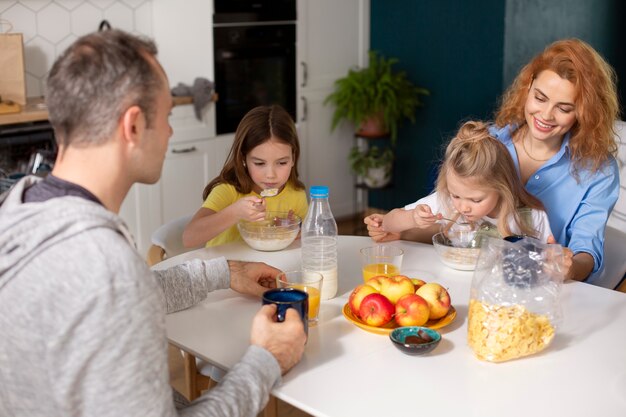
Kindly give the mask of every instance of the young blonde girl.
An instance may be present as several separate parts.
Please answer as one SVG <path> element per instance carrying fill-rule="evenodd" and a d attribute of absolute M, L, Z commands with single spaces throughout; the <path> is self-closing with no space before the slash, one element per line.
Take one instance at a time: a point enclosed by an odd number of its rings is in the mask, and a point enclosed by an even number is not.
<path fill-rule="evenodd" d="M 191 247 L 206 243 L 206 246 L 215 246 L 241 239 L 236 224 L 241 220 L 256 221 L 264 219 L 266 211 L 293 212 L 302 218 L 306 215 L 308 207 L 304 185 L 298 178 L 297 165 L 300 153 L 300 148 L 295 125 L 291 117 L 281 106 L 259 106 L 248 112 L 241 121 L 236 131 L 234 141 L 226 162 L 219 176 L 212 180 L 205 188 L 203 194 L 204 202 L 185 229 L 183 235 L 184 246 Z M 261 191 L 275 188 L 279 192 L 276 196 L 261 198 Z"/>
<path fill-rule="evenodd" d="M 534 237 L 544 242 L 553 241 L 547 217 L 540 201 L 527 192 L 520 181 L 509 153 L 504 145 L 490 135 L 486 123 L 470 121 L 463 124 L 457 134 L 448 145 L 439 173 L 436 185 L 436 192 L 400 209 L 393 210 L 383 217 L 382 227 L 385 232 L 398 233 L 417 228 L 422 240 L 428 240 L 441 229 L 439 222 L 442 218 L 455 219 L 460 216 L 470 222 L 482 222 L 487 221 L 495 226 L 497 236 L 525 235 Z"/>

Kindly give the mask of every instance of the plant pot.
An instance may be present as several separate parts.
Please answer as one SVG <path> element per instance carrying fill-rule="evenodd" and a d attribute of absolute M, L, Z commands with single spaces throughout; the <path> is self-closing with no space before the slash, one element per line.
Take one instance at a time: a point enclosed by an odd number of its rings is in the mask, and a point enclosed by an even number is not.
<path fill-rule="evenodd" d="M 357 136 L 374 138 L 379 137 L 385 136 L 389 134 L 388 130 L 385 127 L 382 113 L 378 113 L 372 116 L 365 120 L 361 123 L 357 132 L 356 131 Z"/>
<path fill-rule="evenodd" d="M 369 168 L 366 175 L 363 178 L 364 183 L 370 188 L 380 188 L 384 187 L 390 183 L 391 177 L 391 165 L 387 166 L 373 168 Z"/>

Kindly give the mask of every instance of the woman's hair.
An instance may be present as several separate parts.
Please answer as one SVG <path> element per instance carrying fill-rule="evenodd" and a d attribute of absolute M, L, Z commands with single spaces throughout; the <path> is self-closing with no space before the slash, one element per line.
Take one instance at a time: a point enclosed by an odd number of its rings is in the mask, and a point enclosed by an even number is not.
<path fill-rule="evenodd" d="M 497 125 L 502 126 L 509 124 L 521 126 L 525 124 L 524 107 L 532 82 L 542 71 L 551 70 L 574 85 L 576 94 L 575 102 L 576 122 L 571 130 L 570 147 L 574 174 L 581 168 L 590 168 L 595 172 L 601 167 L 610 155 L 616 156 L 617 146 L 615 140 L 614 123 L 619 115 L 619 107 L 616 90 L 616 75 L 611 66 L 588 44 L 578 39 L 568 39 L 552 43 L 542 52 L 534 57 L 521 71 L 502 97 L 501 104 L 495 119 Z"/>
<path fill-rule="evenodd" d="M 213 188 L 222 183 L 233 185 L 239 193 L 246 194 L 252 191 L 254 184 L 245 165 L 246 156 L 251 150 L 269 140 L 274 139 L 291 146 L 294 163 L 288 181 L 297 189 L 305 189 L 304 185 L 298 178 L 297 166 L 300 153 L 300 147 L 295 125 L 289 113 L 277 104 L 270 106 L 260 106 L 252 109 L 243 117 L 236 130 L 234 141 L 225 164 L 220 174 L 207 185 L 203 192 L 203 201 L 207 198 Z"/>
<path fill-rule="evenodd" d="M 163 77 L 160 73 L 159 66 L 153 58 L 157 52 L 157 48 L 152 41 L 129 34 L 119 30 L 108 30 L 82 36 L 68 48 L 55 62 L 48 76 L 46 100 L 50 121 L 54 128 L 57 141 L 61 147 L 81 143 L 101 144 L 111 137 L 121 116 L 130 106 L 138 105 L 145 114 L 148 127 L 152 126 L 156 111 L 157 97 L 163 86 Z"/>
<path fill-rule="evenodd" d="M 513 216 L 522 233 L 533 237 L 537 232 L 532 226 L 525 223 L 518 214 L 517 209 L 525 207 L 537 209 L 543 209 L 542 203 L 525 189 L 519 178 L 512 159 L 504 144 L 490 135 L 487 124 L 477 121 L 468 121 L 461 126 L 457 134 L 448 144 L 436 183 L 436 190 L 442 201 L 450 201 L 450 194 L 448 190 L 447 175 L 450 171 L 461 178 L 479 182 L 483 187 L 495 190 L 499 196 L 498 231 L 504 236 L 512 234 L 507 221 L 509 216 Z"/>

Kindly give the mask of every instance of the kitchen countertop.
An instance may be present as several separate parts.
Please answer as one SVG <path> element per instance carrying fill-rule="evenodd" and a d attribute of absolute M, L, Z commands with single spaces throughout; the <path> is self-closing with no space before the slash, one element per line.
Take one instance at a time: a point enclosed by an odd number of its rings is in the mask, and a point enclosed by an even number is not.
<path fill-rule="evenodd" d="M 5 125 L 40 121 L 44 121 L 48 119 L 48 114 L 43 97 L 32 97 L 27 99 L 27 103 L 20 112 L 0 115 L 0 126 Z M 189 96 L 173 96 L 174 106 L 194 103 L 193 102 L 193 97 Z M 212 100 L 217 102 L 217 96 L 215 93 Z"/>

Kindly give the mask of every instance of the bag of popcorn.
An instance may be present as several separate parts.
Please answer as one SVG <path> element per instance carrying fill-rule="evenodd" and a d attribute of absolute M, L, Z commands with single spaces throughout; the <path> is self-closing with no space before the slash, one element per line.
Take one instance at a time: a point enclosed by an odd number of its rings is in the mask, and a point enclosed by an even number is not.
<path fill-rule="evenodd" d="M 542 243 L 536 239 L 525 237 L 515 242 L 494 238 L 484 239 L 473 277 L 469 305 L 468 330 L 468 343 L 478 359 L 494 362 L 501 362 L 534 354 L 546 348 L 554 338 L 557 325 L 561 318 L 560 299 L 560 290 L 564 276 L 563 265 L 563 248 L 559 245 Z"/>

